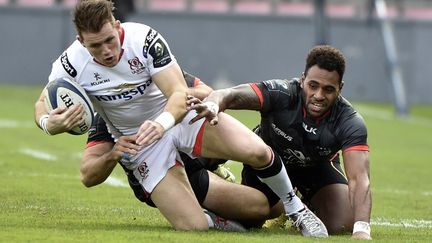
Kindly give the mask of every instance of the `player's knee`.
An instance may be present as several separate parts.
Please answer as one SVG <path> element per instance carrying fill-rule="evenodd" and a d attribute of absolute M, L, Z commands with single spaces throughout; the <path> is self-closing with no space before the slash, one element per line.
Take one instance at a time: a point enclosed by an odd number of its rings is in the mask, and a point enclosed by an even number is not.
<path fill-rule="evenodd" d="M 252 146 L 250 147 L 249 154 L 248 158 L 249 158 L 248 164 L 253 167 L 258 168 L 264 167 L 268 165 L 272 159 L 272 155 L 271 151 L 268 146 L 263 143 L 262 145 Z"/>

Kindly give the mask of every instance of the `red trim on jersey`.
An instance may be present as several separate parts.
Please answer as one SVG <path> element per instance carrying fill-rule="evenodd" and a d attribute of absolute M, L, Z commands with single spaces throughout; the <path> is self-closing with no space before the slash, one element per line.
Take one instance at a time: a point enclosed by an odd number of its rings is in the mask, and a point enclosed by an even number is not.
<path fill-rule="evenodd" d="M 369 151 L 369 149 L 368 145 L 357 145 L 350 147 L 344 150 L 343 152 L 354 151 Z"/>
<path fill-rule="evenodd" d="M 334 154 L 330 160 L 331 161 L 332 161 L 338 157 L 339 155 L 339 153 L 335 153 L 337 154 Z"/>
<path fill-rule="evenodd" d="M 303 115 L 304 120 L 307 116 L 307 112 L 304 106 L 302 107 Z"/>
<path fill-rule="evenodd" d="M 251 83 L 250 85 L 253 90 L 254 90 L 258 97 L 259 98 L 260 106 L 262 109 L 263 103 L 263 96 L 261 90 L 259 88 L 256 83 Z"/>
<path fill-rule="evenodd" d="M 324 118 L 330 115 L 331 111 L 331 109 L 328 110 L 328 111 L 321 116 L 316 118 L 311 118 L 313 119 L 315 123 L 319 124 Z M 305 107 L 303 105 L 302 109 L 303 107 L 302 111 L 303 109 L 303 118 L 306 118 L 307 116 L 307 111 Z"/>
<path fill-rule="evenodd" d="M 197 87 L 199 84 L 201 80 L 197 77 L 195 77 L 193 87 Z"/>
<path fill-rule="evenodd" d="M 205 126 L 208 121 L 205 121 L 202 125 L 197 135 L 194 147 L 193 148 L 192 154 L 197 157 L 201 156 L 202 140 Z"/>
<path fill-rule="evenodd" d="M 180 161 L 176 160 L 175 163 L 174 167 L 175 166 L 182 166 L 183 168 L 183 165 Z"/>
<path fill-rule="evenodd" d="M 125 34 L 124 36 L 124 31 L 123 27 L 120 26 L 120 41 L 121 47 L 123 46 L 124 38 Z M 124 50 L 122 47 L 121 52 L 119 56 L 118 60 L 120 60 L 124 52 Z"/>
<path fill-rule="evenodd" d="M 94 146 L 98 144 L 106 143 L 106 141 L 91 141 L 86 144 L 86 148 L 89 148 Z"/>
<path fill-rule="evenodd" d="M 123 45 L 124 39 L 124 31 L 123 27 L 120 26 L 120 41 L 121 47 Z"/>

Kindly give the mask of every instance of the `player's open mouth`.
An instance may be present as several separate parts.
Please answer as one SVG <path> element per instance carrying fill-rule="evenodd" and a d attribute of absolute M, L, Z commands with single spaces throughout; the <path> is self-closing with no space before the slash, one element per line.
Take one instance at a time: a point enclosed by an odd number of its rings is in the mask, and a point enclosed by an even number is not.
<path fill-rule="evenodd" d="M 309 106 L 311 110 L 312 111 L 318 113 L 322 112 L 325 109 L 325 105 L 322 103 L 310 103 L 310 106 Z"/>

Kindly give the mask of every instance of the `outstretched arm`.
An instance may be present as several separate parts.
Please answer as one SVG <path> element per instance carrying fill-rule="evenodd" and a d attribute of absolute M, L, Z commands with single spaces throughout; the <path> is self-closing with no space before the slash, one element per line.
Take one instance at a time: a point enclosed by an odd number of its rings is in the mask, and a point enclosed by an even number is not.
<path fill-rule="evenodd" d="M 354 224 L 353 238 L 364 239 L 370 239 L 370 229 L 369 227 L 372 203 L 370 187 L 369 157 L 369 151 L 358 151 L 352 150 L 343 153 L 344 166 L 348 178 L 349 196 L 352 208 L 353 208 L 355 226 Z"/>
<path fill-rule="evenodd" d="M 115 144 L 111 142 L 106 141 L 102 141 L 92 146 L 86 148 L 83 155 L 80 168 L 81 178 L 82 183 L 87 187 L 91 187 L 99 184 L 105 181 L 111 173 L 115 167 L 118 161 L 120 161 L 125 154 L 132 155 L 136 154 L 139 149 L 139 146 L 135 144 L 135 140 L 136 136 L 122 136 Z"/>
<path fill-rule="evenodd" d="M 216 125 L 218 121 L 217 118 L 217 114 L 220 110 L 231 109 L 259 110 L 261 106 L 258 96 L 249 84 L 243 84 L 231 88 L 216 90 L 210 93 L 208 97 L 202 103 L 197 99 L 192 98 L 188 99 L 187 103 L 190 109 L 194 109 L 198 112 L 198 116 L 191 120 L 191 122 L 194 122 L 204 117 L 205 117 L 209 120 L 211 125 Z"/>

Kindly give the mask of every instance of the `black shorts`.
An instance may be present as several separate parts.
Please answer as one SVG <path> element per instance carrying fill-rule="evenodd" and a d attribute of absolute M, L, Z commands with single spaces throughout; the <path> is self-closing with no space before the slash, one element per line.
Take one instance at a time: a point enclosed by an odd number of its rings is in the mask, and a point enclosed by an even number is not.
<path fill-rule="evenodd" d="M 183 161 L 185 165 L 185 169 L 190 183 L 192 188 L 199 203 L 202 204 L 206 197 L 208 191 L 209 185 L 209 176 L 207 170 L 203 168 L 201 162 L 197 159 L 192 159 L 184 154 L 180 153 Z M 156 207 L 152 201 L 149 194 L 145 191 L 143 187 L 133 175 L 132 171 L 126 168 L 120 163 L 119 163 L 122 167 L 127 175 L 129 184 L 134 193 L 135 197 L 140 201 L 143 202 L 152 207 Z"/>
<path fill-rule="evenodd" d="M 301 194 L 302 200 L 305 204 L 310 205 L 311 198 L 322 188 L 327 185 L 334 184 L 348 184 L 347 180 L 339 162 L 323 162 L 315 166 L 304 168 L 287 169 L 288 174 L 294 188 L 295 186 Z M 280 199 L 267 185 L 260 181 L 255 172 L 250 166 L 244 165 L 242 172 L 242 184 L 253 187 L 264 193 L 267 197 L 271 206 L 274 206 Z"/>

